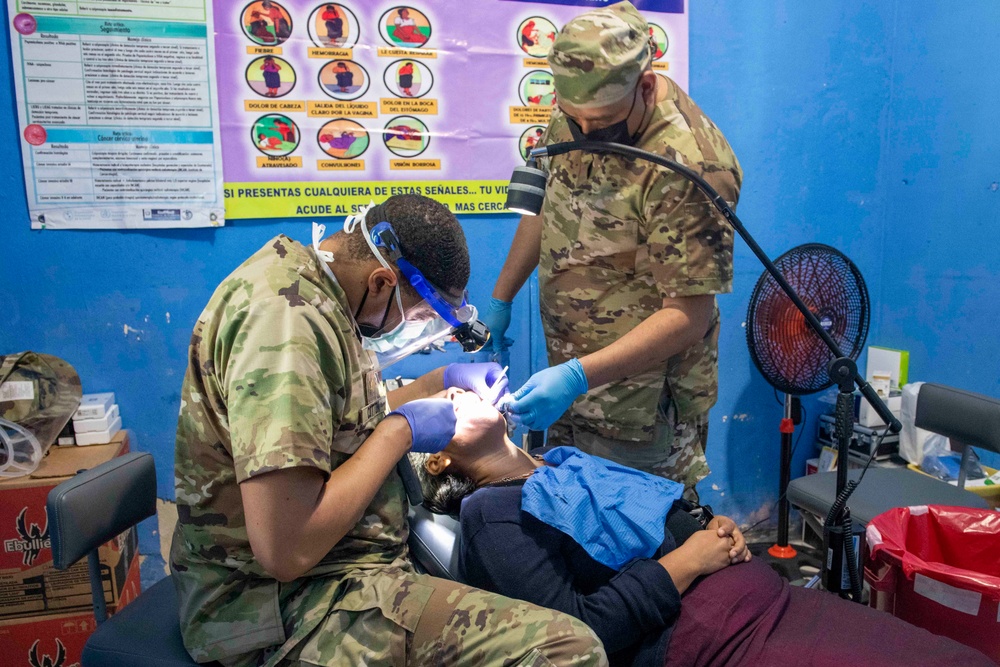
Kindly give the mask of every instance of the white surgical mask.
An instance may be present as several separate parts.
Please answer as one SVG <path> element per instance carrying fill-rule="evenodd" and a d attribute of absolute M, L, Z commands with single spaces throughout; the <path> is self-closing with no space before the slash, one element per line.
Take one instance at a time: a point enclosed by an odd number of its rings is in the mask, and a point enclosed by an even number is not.
<path fill-rule="evenodd" d="M 334 256 L 332 252 L 320 249 L 320 244 L 324 237 L 326 229 L 325 225 L 312 222 L 312 246 L 319 260 L 321 267 L 331 280 L 339 284 L 328 264 L 334 262 Z"/>

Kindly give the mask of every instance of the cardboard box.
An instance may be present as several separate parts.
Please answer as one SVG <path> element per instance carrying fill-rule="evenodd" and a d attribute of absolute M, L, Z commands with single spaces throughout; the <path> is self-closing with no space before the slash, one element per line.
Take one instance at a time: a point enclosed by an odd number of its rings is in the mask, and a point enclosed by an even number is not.
<path fill-rule="evenodd" d="M 12 667 L 44 667 L 48 665 L 63 667 L 79 667 L 84 646 L 96 627 L 96 622 L 92 609 L 87 609 L 17 618 L 0 619 L 0 664 Z M 133 559 L 126 578 L 118 604 L 108 609 L 109 614 L 120 609 L 139 596 L 140 588 L 139 559 Z"/>
<path fill-rule="evenodd" d="M 121 430 L 122 424 L 120 416 L 114 419 L 108 428 L 102 431 L 75 433 L 75 441 L 77 446 L 87 446 L 110 443 Z"/>
<path fill-rule="evenodd" d="M 109 430 L 114 421 L 120 416 L 119 406 L 116 404 L 111 406 L 111 408 L 102 418 L 71 420 L 73 431 L 76 434 L 97 432 Z"/>
<path fill-rule="evenodd" d="M 805 475 L 817 474 L 819 466 L 819 458 L 817 457 L 815 458 L 811 458 L 806 460 L 806 466 Z"/>
<path fill-rule="evenodd" d="M 877 413 L 863 397 L 860 401 L 859 410 L 858 423 L 867 428 L 873 428 L 884 427 L 885 423 Z M 897 393 L 883 399 L 889 409 L 897 419 L 900 417 L 902 404 L 902 393 Z"/>
<path fill-rule="evenodd" d="M 49 613 L 59 610 L 89 606 L 90 590 L 86 558 L 64 571 L 57 571 L 53 565 L 46 502 L 49 491 L 81 470 L 92 468 L 130 450 L 128 431 L 121 431 L 110 444 L 81 448 L 53 447 L 36 471 L 30 476 L 0 481 L 0 617 L 38 613 Z M 128 572 L 137 552 L 136 530 L 132 528 L 100 548 L 102 574 L 108 605 L 114 605 L 119 601 Z"/>
<path fill-rule="evenodd" d="M 866 380 L 871 382 L 876 372 L 888 372 L 890 376 L 890 390 L 898 390 L 908 382 L 909 351 L 874 346 L 869 346 L 867 351 L 866 374 Z"/>

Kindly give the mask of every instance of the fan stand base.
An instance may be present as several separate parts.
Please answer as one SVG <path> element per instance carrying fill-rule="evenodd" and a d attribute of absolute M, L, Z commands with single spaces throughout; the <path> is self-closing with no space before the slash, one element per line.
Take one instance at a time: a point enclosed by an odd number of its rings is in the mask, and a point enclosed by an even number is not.
<path fill-rule="evenodd" d="M 752 543 L 747 545 L 754 557 L 763 561 L 783 578 L 791 583 L 801 585 L 808 581 L 812 576 L 821 570 L 822 562 L 820 551 L 811 547 L 800 545 L 797 549 L 790 547 L 781 547 L 764 543 Z M 791 550 L 795 555 L 789 557 L 779 557 L 772 555 L 771 550 L 775 548 Z"/>
<path fill-rule="evenodd" d="M 775 544 L 766 551 L 771 556 L 777 559 L 789 559 L 794 558 L 797 554 L 797 552 L 791 545 L 783 546 Z"/>

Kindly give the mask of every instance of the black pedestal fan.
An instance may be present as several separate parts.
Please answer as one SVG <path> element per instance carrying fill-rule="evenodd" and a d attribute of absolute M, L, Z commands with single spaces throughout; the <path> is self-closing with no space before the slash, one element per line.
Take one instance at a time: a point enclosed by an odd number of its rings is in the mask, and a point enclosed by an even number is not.
<path fill-rule="evenodd" d="M 788 533 L 789 509 L 786 493 L 791 473 L 793 407 L 799 396 L 817 392 L 833 385 L 827 366 L 834 356 L 829 347 L 810 327 L 805 318 L 770 274 L 765 271 L 755 286 L 747 313 L 747 341 L 752 361 L 770 385 L 785 394 L 783 418 L 780 423 L 781 445 L 777 542 L 762 554 L 780 574 L 792 580 L 799 577 L 796 550 L 790 546 Z M 862 349 L 868 332 L 870 308 L 867 290 L 859 270 L 847 257 L 834 248 L 821 244 L 805 244 L 789 250 L 774 262 L 777 269 L 798 294 L 821 325 L 850 359 L 856 360 Z M 837 466 L 846 467 L 847 461 L 839 461 Z"/>

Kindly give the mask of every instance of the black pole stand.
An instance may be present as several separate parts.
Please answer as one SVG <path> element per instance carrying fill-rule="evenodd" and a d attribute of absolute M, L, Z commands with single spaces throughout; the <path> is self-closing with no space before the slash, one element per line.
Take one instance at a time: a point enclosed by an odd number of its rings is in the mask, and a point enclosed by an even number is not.
<path fill-rule="evenodd" d="M 778 526 L 777 543 L 767 550 L 771 557 L 781 559 L 793 559 L 797 554 L 796 550 L 789 544 L 789 519 L 790 507 L 787 497 L 787 490 L 791 477 L 792 437 L 794 432 L 793 405 L 798 398 L 790 394 L 785 394 L 784 411 L 780 427 L 781 440 L 779 481 Z"/>
<path fill-rule="evenodd" d="M 791 462 L 793 446 L 793 435 L 796 424 L 794 416 L 801 413 L 799 397 L 786 393 L 783 405 L 783 417 L 779 424 L 780 442 L 780 455 L 778 501 L 778 521 L 777 540 L 773 543 L 748 543 L 748 547 L 755 557 L 759 558 L 790 583 L 802 580 L 807 571 L 821 570 L 822 560 L 813 548 L 797 549 L 790 544 L 789 535 L 790 504 L 787 499 L 787 490 L 791 477 Z"/>
<path fill-rule="evenodd" d="M 823 571 L 823 583 L 826 590 L 861 603 L 861 582 L 858 559 L 860 540 L 856 541 L 853 523 L 847 501 L 856 484 L 848 481 L 849 446 L 853 435 L 854 377 L 857 373 L 856 363 L 851 358 L 839 357 L 831 361 L 828 366 L 830 377 L 839 386 L 835 414 L 835 435 L 837 442 L 837 457 L 836 498 L 824 522 L 824 550 L 827 555 L 826 566 Z"/>
<path fill-rule="evenodd" d="M 861 602 L 860 585 L 850 514 L 846 503 L 856 483 L 847 481 L 849 443 L 853 433 L 853 390 L 855 386 L 893 433 L 901 431 L 901 424 L 866 380 L 858 374 L 856 364 L 840 350 L 838 345 L 746 229 L 734 211 L 716 190 L 694 170 L 659 155 L 622 144 L 592 141 L 573 141 L 533 149 L 529 155 L 528 169 L 536 167 L 536 159 L 576 151 L 616 154 L 657 164 L 683 176 L 701 190 L 740 236 L 804 317 L 812 330 L 827 346 L 834 357 L 828 367 L 832 379 L 839 388 L 837 412 L 838 456 L 836 500 L 824 524 L 824 540 L 828 546 L 823 580 L 827 587 L 844 596 L 846 590 L 851 590 L 854 601 Z M 544 181 L 540 189 L 544 193 Z"/>

